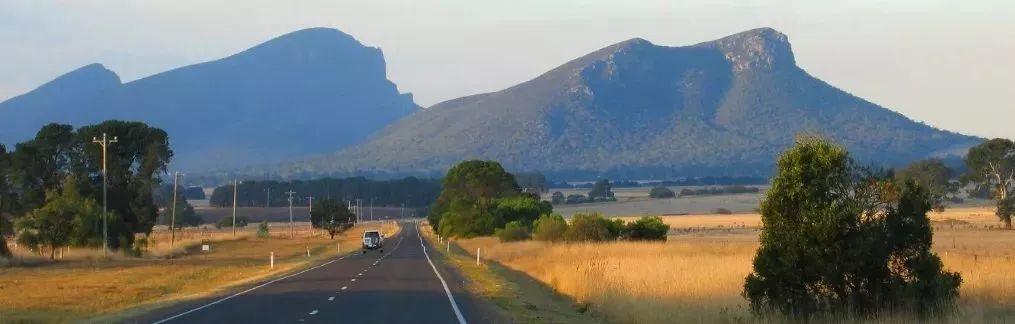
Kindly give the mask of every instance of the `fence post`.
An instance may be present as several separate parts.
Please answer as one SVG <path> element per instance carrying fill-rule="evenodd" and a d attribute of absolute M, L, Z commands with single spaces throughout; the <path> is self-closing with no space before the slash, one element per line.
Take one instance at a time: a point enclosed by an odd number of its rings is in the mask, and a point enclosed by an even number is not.
<path fill-rule="evenodd" d="M 306 249 L 307 253 L 307 257 L 310 257 L 310 253 L 309 246 L 307 246 Z"/>
<path fill-rule="evenodd" d="M 274 252 L 270 252 L 270 269 L 273 269 L 274 267 Z"/>
<path fill-rule="evenodd" d="M 480 265 L 480 258 L 481 248 L 477 248 L 476 258 L 476 262 L 477 266 Z"/>
<path fill-rule="evenodd" d="M 450 250 L 450 242 L 448 239 L 447 244 L 447 250 L 446 250 L 449 254 Z"/>

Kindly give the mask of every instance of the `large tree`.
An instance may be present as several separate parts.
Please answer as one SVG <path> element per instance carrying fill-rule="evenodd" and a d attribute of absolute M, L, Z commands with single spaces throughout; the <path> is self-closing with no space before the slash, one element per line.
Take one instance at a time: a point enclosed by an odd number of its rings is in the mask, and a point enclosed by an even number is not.
<path fill-rule="evenodd" d="M 14 197 L 9 179 L 10 170 L 9 161 L 9 155 L 5 145 L 0 144 L 0 257 L 11 257 L 11 252 L 6 244 L 5 237 L 11 230 L 8 218 L 8 214 L 11 210 L 13 206 Z"/>
<path fill-rule="evenodd" d="M 348 209 L 346 205 L 341 203 L 334 199 L 324 199 L 315 205 L 313 210 L 310 215 L 312 226 L 314 228 L 320 228 L 327 229 L 332 238 L 338 233 L 340 229 L 355 221 L 355 215 Z"/>
<path fill-rule="evenodd" d="M 110 226 L 110 246 L 115 248 L 125 243 L 127 248 L 133 243 L 135 233 L 150 233 L 158 217 L 158 208 L 154 203 L 152 192 L 161 182 L 159 175 L 164 174 L 173 154 L 169 146 L 168 135 L 162 130 L 139 122 L 107 121 L 100 124 L 79 128 L 77 136 L 80 143 L 84 143 L 83 169 L 88 170 L 94 179 L 93 186 L 97 199 L 101 200 L 101 178 L 99 174 L 102 164 L 102 151 L 99 145 L 91 143 L 93 138 L 101 138 L 103 133 L 118 137 L 118 142 L 109 146 L 107 155 L 108 179 L 108 208 L 120 216 L 121 222 L 116 226 Z"/>
<path fill-rule="evenodd" d="M 954 173 L 939 159 L 928 159 L 915 162 L 899 170 L 895 174 L 896 184 L 900 186 L 908 181 L 914 181 L 928 190 L 931 194 L 935 210 L 939 211 L 943 211 L 945 207 L 945 202 L 949 194 L 955 193 L 958 187 L 951 182 Z"/>
<path fill-rule="evenodd" d="M 85 243 L 90 235 L 82 232 L 82 227 L 91 223 L 93 219 L 100 217 L 101 209 L 93 199 L 81 195 L 76 181 L 73 176 L 67 176 L 61 191 L 51 190 L 47 193 L 47 200 L 44 206 L 34 210 L 25 217 L 18 220 L 16 224 L 19 240 L 26 245 L 48 245 L 50 249 L 50 258 L 53 258 L 57 248 L 75 243 Z"/>
<path fill-rule="evenodd" d="M 498 162 L 471 160 L 462 162 L 450 169 L 443 180 L 441 192 L 431 209 L 428 219 L 435 231 L 443 235 L 463 237 L 492 234 L 495 228 L 505 225 L 502 216 L 494 211 L 496 199 L 513 197 L 520 195 L 520 190 L 513 176 L 504 170 Z"/>
<path fill-rule="evenodd" d="M 888 177 L 857 167 L 843 148 L 815 138 L 803 138 L 780 156 L 772 186 L 761 205 L 763 227 L 752 273 L 745 279 L 744 294 L 754 312 L 774 311 L 797 317 L 807 317 L 817 313 L 850 314 L 861 316 L 889 311 L 909 311 L 929 315 L 953 305 L 962 278 L 956 273 L 943 271 L 940 259 L 931 251 L 932 231 L 926 214 L 931 208 L 930 193 L 914 181 L 907 181 L 899 188 Z"/>
<path fill-rule="evenodd" d="M 1012 217 L 1015 212 L 1015 197 L 1012 196 L 1012 192 L 1015 188 L 1015 144 L 1011 140 L 995 138 L 969 149 L 966 161 L 969 170 L 964 179 L 972 182 L 978 186 L 987 188 L 996 202 L 996 214 L 1007 229 L 1012 229 Z"/>
<path fill-rule="evenodd" d="M 47 190 L 59 189 L 61 183 L 67 175 L 71 173 L 75 158 L 80 151 L 80 147 L 76 141 L 72 126 L 53 123 L 44 126 L 32 140 L 17 144 L 13 153 L 10 157 L 11 178 L 20 191 L 19 199 L 17 208 L 19 212 L 26 212 L 37 208 L 44 204 Z"/>

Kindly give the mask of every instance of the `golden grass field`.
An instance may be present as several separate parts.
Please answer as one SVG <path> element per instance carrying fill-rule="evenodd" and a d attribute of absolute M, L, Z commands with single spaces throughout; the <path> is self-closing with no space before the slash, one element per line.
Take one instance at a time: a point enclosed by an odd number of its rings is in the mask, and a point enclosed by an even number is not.
<path fill-rule="evenodd" d="M 610 322 L 632 323 L 752 321 L 745 301 L 740 295 L 745 276 L 751 271 L 760 225 L 760 216 L 756 214 L 733 215 L 696 215 L 663 217 L 672 228 L 666 243 L 623 242 L 576 244 L 551 244 L 536 242 L 501 243 L 494 238 L 487 237 L 456 241 L 464 250 L 473 253 L 481 247 L 481 257 L 525 273 L 580 303 L 587 303 L 592 311 Z M 959 311 L 953 316 L 936 320 L 944 322 L 1015 322 L 1015 232 L 996 229 L 999 224 L 991 209 L 984 208 L 957 208 L 930 215 L 935 228 L 934 250 L 940 255 L 947 269 L 960 272 L 964 281 L 960 289 Z M 892 318 L 879 320 L 886 322 L 912 322 L 912 318 Z"/>
<path fill-rule="evenodd" d="M 100 250 L 73 249 L 57 262 L 50 262 L 39 256 L 24 256 L 24 251 L 17 251 L 25 265 L 0 269 L 0 322 L 40 321 L 47 322 L 71 321 L 106 316 L 100 321 L 115 321 L 118 316 L 178 300 L 199 297 L 219 292 L 224 288 L 283 274 L 338 254 L 339 243 L 344 254 L 358 249 L 361 232 L 369 228 L 379 228 L 389 236 L 400 230 L 397 224 L 386 222 L 358 225 L 331 240 L 325 232 L 311 230 L 305 222 L 297 228 L 296 238 L 290 238 L 288 227 L 282 224 L 272 224 L 272 238 L 260 239 L 254 237 L 254 226 L 249 226 L 238 232 L 235 239 L 229 230 L 205 230 L 189 229 L 177 234 L 178 240 L 171 249 L 167 233 L 158 232 L 149 256 L 140 258 L 117 255 L 103 258 Z M 211 252 L 200 252 L 200 243 L 207 239 L 211 246 Z M 269 252 L 275 253 L 275 268 L 269 269 Z M 311 256 L 307 257 L 308 248 Z"/>

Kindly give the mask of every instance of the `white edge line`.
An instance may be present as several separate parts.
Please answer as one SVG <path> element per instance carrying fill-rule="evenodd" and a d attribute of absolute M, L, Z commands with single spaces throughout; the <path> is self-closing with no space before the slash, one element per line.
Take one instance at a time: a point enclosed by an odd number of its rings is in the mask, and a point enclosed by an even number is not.
<path fill-rule="evenodd" d="M 460 324 L 467 324 L 455 300 L 454 299 L 446 282 L 437 270 L 434 264 L 429 257 L 427 252 L 421 236 L 419 232 L 419 228 L 417 226 L 417 234 L 420 239 L 420 243 L 423 250 L 424 255 L 431 266 L 435 274 L 442 284 L 452 308 Z"/>
<path fill-rule="evenodd" d="M 299 272 L 275 279 L 262 284 L 237 293 L 187 311 L 152 323 L 153 324 L 158 324 L 170 321 L 175 319 L 197 311 L 214 305 L 249 292 L 282 280 L 290 278 L 301 274 L 330 264 L 343 259 L 350 255 L 348 254 L 337 259 L 334 259 L 323 264 L 303 270 Z"/>

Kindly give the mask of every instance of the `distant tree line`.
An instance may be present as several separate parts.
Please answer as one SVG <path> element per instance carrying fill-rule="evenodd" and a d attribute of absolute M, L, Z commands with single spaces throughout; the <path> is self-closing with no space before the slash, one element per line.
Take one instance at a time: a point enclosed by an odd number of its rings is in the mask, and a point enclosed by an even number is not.
<path fill-rule="evenodd" d="M 690 177 L 680 178 L 673 180 L 650 181 L 617 180 L 610 183 L 615 188 L 635 188 L 639 187 L 674 186 L 700 186 L 709 185 L 713 186 L 726 185 L 757 185 L 768 184 L 768 179 L 761 177 L 729 177 L 721 176 L 719 177 L 711 176 L 705 177 Z M 559 188 L 563 189 L 570 188 L 591 188 L 595 186 L 595 182 L 583 183 L 576 184 L 565 181 L 551 181 L 548 188 Z"/>
<path fill-rule="evenodd" d="M 308 206 L 310 201 L 307 197 L 315 197 L 315 202 L 330 199 L 343 202 L 359 199 L 367 206 L 372 199 L 375 206 L 400 206 L 404 203 L 408 207 L 423 207 L 432 204 L 440 192 L 440 182 L 436 180 L 411 177 L 394 180 L 372 180 L 362 177 L 353 177 L 349 178 L 325 178 L 313 180 L 278 181 L 271 180 L 267 181 L 246 180 L 239 183 L 237 187 L 237 205 L 245 207 L 288 206 L 288 197 L 285 192 L 294 191 L 293 206 Z M 215 188 L 209 200 L 210 205 L 221 207 L 231 207 L 233 203 L 233 185 L 229 184 Z"/>
<path fill-rule="evenodd" d="M 48 246 L 50 251 L 66 245 L 87 246 L 102 246 L 102 173 L 102 151 L 98 144 L 93 143 L 93 138 L 101 138 L 104 133 L 111 139 L 115 136 L 118 141 L 109 145 L 107 158 L 108 174 L 108 245 L 115 249 L 129 249 L 134 246 L 135 234 L 149 234 L 156 221 L 159 210 L 153 199 L 153 192 L 159 185 L 173 154 L 170 148 L 167 133 L 139 122 L 107 121 L 100 124 L 81 127 L 75 130 L 71 125 L 50 124 L 41 128 L 33 139 L 15 145 L 12 151 L 0 144 L 0 230 L 4 236 L 14 234 L 23 245 L 37 247 Z M 0 254 L 9 252 L 1 241 Z"/>
<path fill-rule="evenodd" d="M 679 191 L 679 196 L 689 196 L 712 195 L 738 194 L 747 193 L 758 193 L 761 189 L 757 187 L 749 187 L 741 185 L 731 185 L 729 186 L 717 187 L 699 188 L 695 189 L 689 188 L 684 188 Z"/>

